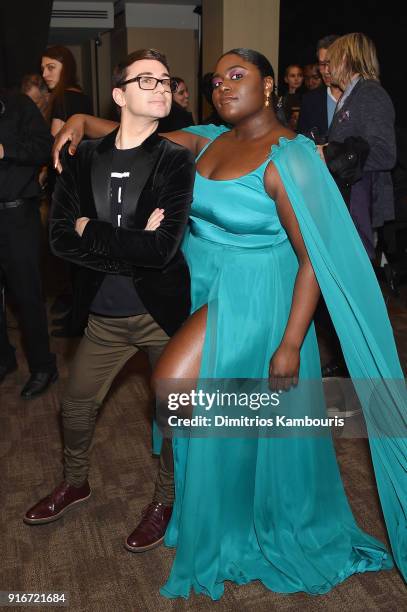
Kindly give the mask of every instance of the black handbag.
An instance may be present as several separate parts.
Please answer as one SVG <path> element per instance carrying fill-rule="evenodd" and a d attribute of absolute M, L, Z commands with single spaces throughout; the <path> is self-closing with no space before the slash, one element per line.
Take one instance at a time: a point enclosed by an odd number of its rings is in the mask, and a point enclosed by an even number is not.
<path fill-rule="evenodd" d="M 361 137 L 354 137 L 352 136 L 345 139 L 342 143 L 334 141 L 329 142 L 326 146 L 323 147 L 324 157 L 328 168 L 340 188 L 345 188 L 349 187 L 356 182 L 361 179 L 364 166 L 368 156 L 370 148 L 368 142 Z"/>

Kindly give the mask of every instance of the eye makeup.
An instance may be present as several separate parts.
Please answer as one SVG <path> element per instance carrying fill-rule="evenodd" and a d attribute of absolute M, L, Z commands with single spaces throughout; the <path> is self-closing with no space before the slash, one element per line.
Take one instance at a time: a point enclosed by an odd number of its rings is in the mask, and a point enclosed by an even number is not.
<path fill-rule="evenodd" d="M 244 77 L 247 73 L 246 69 L 240 66 L 232 66 L 226 73 L 226 78 L 233 80 L 239 80 Z M 214 75 L 212 82 L 212 87 L 215 89 L 219 87 L 223 82 L 221 78 L 217 75 Z"/>

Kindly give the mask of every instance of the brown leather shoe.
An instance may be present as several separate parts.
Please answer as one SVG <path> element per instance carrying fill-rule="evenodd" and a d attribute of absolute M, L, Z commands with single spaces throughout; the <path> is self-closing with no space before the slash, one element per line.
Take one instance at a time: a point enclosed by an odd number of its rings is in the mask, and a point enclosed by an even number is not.
<path fill-rule="evenodd" d="M 130 534 L 125 543 L 126 549 L 132 552 L 143 552 L 159 546 L 163 542 L 166 529 L 172 514 L 172 506 L 166 506 L 158 502 L 152 502 L 144 509 L 141 520 L 135 530 Z"/>
<path fill-rule="evenodd" d="M 75 487 L 64 481 L 56 487 L 52 493 L 38 502 L 38 503 L 28 510 L 23 519 L 26 524 L 43 524 L 55 521 L 62 517 L 65 513 L 76 505 L 83 502 L 89 498 L 91 494 L 91 490 L 87 481 L 80 487 Z"/>

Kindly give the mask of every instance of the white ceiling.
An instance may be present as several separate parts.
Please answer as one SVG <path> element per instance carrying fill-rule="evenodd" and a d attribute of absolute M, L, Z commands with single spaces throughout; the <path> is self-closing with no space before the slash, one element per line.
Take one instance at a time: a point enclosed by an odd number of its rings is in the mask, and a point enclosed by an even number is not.
<path fill-rule="evenodd" d="M 79 44 L 97 37 L 99 31 L 86 28 L 79 28 L 75 29 L 71 28 L 58 28 L 54 27 L 50 29 L 48 44 Z M 201 6 L 203 0 L 110 0 L 114 6 L 114 11 L 116 15 L 122 12 L 126 3 L 131 4 L 172 5 L 179 5 L 195 7 Z M 67 0 L 67 2 L 80 4 L 84 2 L 98 3 L 101 0 Z"/>

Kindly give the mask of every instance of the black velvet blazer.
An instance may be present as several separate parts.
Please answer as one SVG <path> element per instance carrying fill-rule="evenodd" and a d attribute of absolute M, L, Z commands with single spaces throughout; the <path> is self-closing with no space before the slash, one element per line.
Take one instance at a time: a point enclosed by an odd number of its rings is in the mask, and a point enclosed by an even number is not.
<path fill-rule="evenodd" d="M 139 155 L 136 167 L 132 170 L 124 194 L 121 227 L 115 229 L 110 220 L 110 179 L 113 150 L 117 129 L 103 139 L 82 141 L 74 157 L 70 156 L 65 148 L 62 154 L 63 173 L 58 177 L 54 191 L 50 222 L 50 244 L 54 254 L 80 266 L 75 278 L 73 313 L 73 331 L 78 331 L 86 325 L 90 305 L 107 273 L 131 275 L 134 280 L 139 295 L 147 310 L 169 335 L 173 334 L 190 313 L 190 276 L 180 246 L 188 218 L 192 197 L 195 169 L 193 156 L 188 150 L 154 133 L 141 144 L 142 162 Z M 143 230 L 154 208 L 163 208 L 165 217 L 159 228 L 155 232 Z M 90 217 L 82 237 L 75 232 L 75 221 L 80 217 Z"/>

